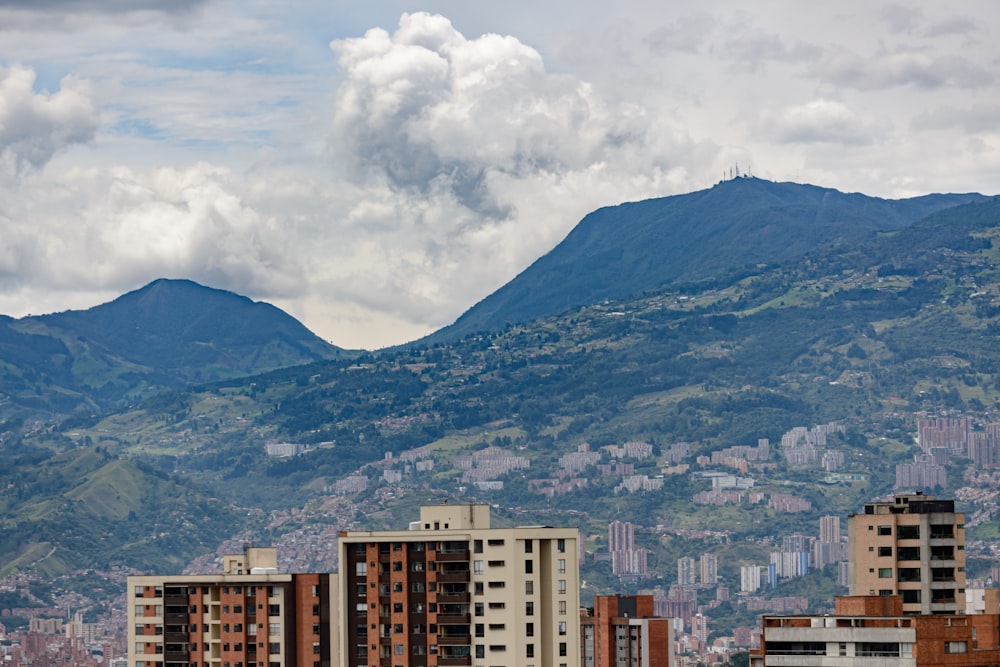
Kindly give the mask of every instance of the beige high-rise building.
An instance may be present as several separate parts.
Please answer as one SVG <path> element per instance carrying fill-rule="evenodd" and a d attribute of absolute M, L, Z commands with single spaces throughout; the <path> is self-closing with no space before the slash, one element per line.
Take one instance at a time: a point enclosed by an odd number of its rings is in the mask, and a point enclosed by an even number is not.
<path fill-rule="evenodd" d="M 578 530 L 537 526 L 492 528 L 488 506 L 472 504 L 421 506 L 420 518 L 403 531 L 354 531 L 341 533 L 339 544 L 339 581 L 341 594 L 335 620 L 341 639 L 341 667 L 435 667 L 457 666 L 496 667 L 578 667 L 580 646 Z"/>
<path fill-rule="evenodd" d="M 851 515 L 848 520 L 851 595 L 901 595 L 903 604 L 902 609 L 904 614 L 955 614 L 965 612 L 966 564 L 964 514 L 954 512 L 954 500 L 936 500 L 931 496 L 916 494 L 896 495 L 891 502 L 866 503 L 864 513 Z"/>

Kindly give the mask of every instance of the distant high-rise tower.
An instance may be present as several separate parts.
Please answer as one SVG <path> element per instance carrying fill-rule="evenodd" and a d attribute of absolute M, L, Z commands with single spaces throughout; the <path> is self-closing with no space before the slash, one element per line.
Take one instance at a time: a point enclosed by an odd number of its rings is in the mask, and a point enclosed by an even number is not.
<path fill-rule="evenodd" d="M 760 589 L 760 573 L 761 569 L 759 565 L 743 565 L 741 568 L 741 592 L 746 593 L 753 593 Z"/>
<path fill-rule="evenodd" d="M 636 549 L 634 541 L 634 525 L 629 522 L 616 521 L 610 523 L 608 530 L 609 551 L 611 555 L 613 573 L 618 576 L 627 576 L 631 575 L 644 576 L 648 574 L 647 564 L 648 550 L 644 548 Z"/>
<path fill-rule="evenodd" d="M 700 579 L 702 584 L 711 586 L 716 584 L 718 580 L 717 568 L 718 564 L 717 556 L 713 553 L 703 553 L 700 557 Z"/>
<path fill-rule="evenodd" d="M 678 585 L 683 586 L 692 586 L 696 584 L 696 562 L 693 558 L 684 556 L 678 559 L 677 563 L 678 579 Z"/>
<path fill-rule="evenodd" d="M 841 540 L 840 523 L 840 517 L 835 515 L 826 515 L 819 518 L 819 538 L 820 542 L 829 543 L 839 543 Z"/>
<path fill-rule="evenodd" d="M 624 522 L 616 520 L 609 524 L 608 531 L 609 552 L 622 551 L 630 550 L 634 549 L 634 525 L 629 522 Z"/>

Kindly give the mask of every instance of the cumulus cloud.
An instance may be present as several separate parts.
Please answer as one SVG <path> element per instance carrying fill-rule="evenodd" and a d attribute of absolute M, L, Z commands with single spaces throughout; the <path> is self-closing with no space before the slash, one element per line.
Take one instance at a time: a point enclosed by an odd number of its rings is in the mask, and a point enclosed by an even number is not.
<path fill-rule="evenodd" d="M 52 94 L 34 92 L 35 71 L 21 65 L 5 69 L 0 67 L 0 158 L 18 172 L 29 166 L 39 168 L 43 166 L 59 151 L 73 144 L 89 142 L 93 138 L 98 126 L 98 115 L 84 85 L 70 77 L 62 79 L 60 91 Z"/>
<path fill-rule="evenodd" d="M 790 63 L 809 62 L 822 53 L 820 48 L 797 40 L 784 38 L 780 35 L 753 28 L 745 28 L 736 31 L 736 36 L 727 39 L 720 47 L 720 52 L 733 62 L 737 68 L 750 71 L 757 71 L 769 62 Z"/>
<path fill-rule="evenodd" d="M 575 78 L 547 73 L 539 53 L 512 37 L 489 34 L 473 40 L 465 39 L 444 17 L 425 14 L 404 15 L 395 35 L 380 29 L 370 31 L 362 38 L 334 42 L 332 46 L 348 76 L 336 109 L 334 145 L 337 156 L 352 168 L 356 177 L 384 178 L 391 187 L 452 193 L 463 205 L 489 218 L 505 215 L 509 212 L 490 187 L 490 179 L 574 171 L 645 143 L 645 122 L 637 122 L 639 111 L 622 106 L 610 108 L 585 84 Z"/>
<path fill-rule="evenodd" d="M 927 89 L 935 89 L 944 87 L 967 88 L 980 88 L 991 84 L 997 79 L 992 69 L 956 54 L 938 55 L 924 51 L 906 49 L 879 52 L 866 57 L 841 49 L 832 51 L 813 68 L 813 73 L 830 82 L 862 90 L 874 90 L 906 86 Z"/>
<path fill-rule="evenodd" d="M 880 9 L 879 13 L 881 18 L 889 27 L 894 33 L 908 33 L 913 32 L 923 19 L 923 13 L 920 8 L 895 4 L 887 4 Z"/>
<path fill-rule="evenodd" d="M 194 7 L 205 4 L 206 0 L 0 0 L 0 9 L 11 9 L 29 12 L 50 12 L 55 11 L 77 13 L 122 13 L 140 11 L 153 11 L 168 12 L 187 11 Z"/>
<path fill-rule="evenodd" d="M 912 124 L 914 129 L 923 130 L 929 129 L 934 130 L 960 129 L 969 133 L 1000 133 L 1000 105 L 983 105 L 979 104 L 966 108 L 958 108 L 950 106 L 945 106 L 923 112 L 914 117 Z"/>
<path fill-rule="evenodd" d="M 694 54 L 702 51 L 716 28 L 716 20 L 706 13 L 680 16 L 669 23 L 653 29 L 645 38 L 645 42 L 654 53 L 666 53 L 677 52 Z"/>
<path fill-rule="evenodd" d="M 643 108 L 606 101 L 587 84 L 571 76 L 548 73 L 540 53 L 512 37 L 490 34 L 468 40 L 443 16 L 419 13 L 403 15 L 395 33 L 373 28 L 360 38 L 335 41 L 331 46 L 346 77 L 337 98 L 330 144 L 332 159 L 365 194 L 347 214 L 353 237 L 369 240 L 375 229 L 391 257 L 375 243 L 358 242 L 351 256 L 368 258 L 364 265 L 373 294 L 393 294 L 396 306 L 415 318 L 417 310 L 437 312 L 437 323 L 445 323 L 550 248 L 587 212 L 600 205 L 672 191 L 697 147 L 687 136 L 661 125 L 657 131 Z"/>
<path fill-rule="evenodd" d="M 875 122 L 858 114 L 844 104 L 835 100 L 818 99 L 802 105 L 793 106 L 779 111 L 766 111 L 761 114 L 760 129 L 774 140 L 785 143 L 834 143 L 852 145 L 862 145 L 871 143 L 879 133 L 879 128 Z"/>
<path fill-rule="evenodd" d="M 186 169 L 160 169 L 144 173 L 121 167 L 109 169 L 71 169 L 58 175 L 32 174 L 19 185 L 25 202 L 18 204 L 5 227 L 4 244 L 7 253 L 0 255 L 0 276 L 8 289 L 41 284 L 52 290 L 126 291 L 157 277 L 184 277 L 250 294 L 284 296 L 303 281 L 296 261 L 276 221 L 257 212 L 239 196 L 230 172 L 203 163 Z"/>

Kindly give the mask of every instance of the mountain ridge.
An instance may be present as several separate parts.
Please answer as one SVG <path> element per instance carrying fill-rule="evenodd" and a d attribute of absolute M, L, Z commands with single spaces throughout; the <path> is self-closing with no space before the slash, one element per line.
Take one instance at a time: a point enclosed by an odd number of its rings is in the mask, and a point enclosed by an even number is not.
<path fill-rule="evenodd" d="M 99 411 L 163 390 L 354 354 L 323 341 L 295 319 L 274 306 L 226 291 L 204 286 L 189 280 L 159 279 L 104 304 L 85 309 L 19 318 L 0 317 L 0 379 L 4 400 L 0 408 L 0 417 L 13 418 L 40 414 L 65 414 Z"/>
<path fill-rule="evenodd" d="M 721 279 L 748 266 L 787 260 L 828 244 L 857 241 L 873 233 L 894 231 L 940 209 L 988 198 L 978 193 L 925 195 L 908 199 L 890 200 L 806 184 L 779 183 L 751 177 L 739 177 L 700 191 L 604 207 L 585 216 L 561 242 L 510 281 L 463 313 L 455 322 L 417 341 L 425 345 L 448 341 L 476 332 L 502 330 L 505 326 L 560 312 L 606 298 L 624 298 L 664 286 Z"/>

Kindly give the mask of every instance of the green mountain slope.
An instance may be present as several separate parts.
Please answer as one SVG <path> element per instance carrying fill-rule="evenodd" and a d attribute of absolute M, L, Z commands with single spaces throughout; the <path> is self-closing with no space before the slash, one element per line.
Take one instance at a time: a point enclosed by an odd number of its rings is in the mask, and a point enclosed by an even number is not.
<path fill-rule="evenodd" d="M 230 507 L 149 466 L 115 458 L 103 450 L 90 447 L 56 453 L 22 443 L 9 444 L 0 455 L 2 489 L 0 493 L 0 575 L 22 570 L 46 577 L 63 575 L 81 568 L 97 567 L 104 570 L 117 566 L 178 569 L 186 563 L 191 553 L 210 549 L 227 536 L 237 513 Z"/>
<path fill-rule="evenodd" d="M 442 497 L 495 503 L 506 511 L 543 513 L 545 523 L 579 525 L 594 546 L 611 516 L 681 531 L 712 527 L 736 541 L 799 531 L 822 513 L 846 514 L 893 488 L 895 464 L 912 460 L 916 416 L 965 414 L 987 421 L 1000 402 L 1000 199 L 948 208 L 893 232 L 826 246 L 782 263 L 756 267 L 698 289 L 665 287 L 635 297 L 605 300 L 526 324 L 449 343 L 314 363 L 157 395 L 128 410 L 58 431 L 38 429 L 5 442 L 0 488 L 7 488 L 2 562 L 52 564 L 58 554 L 77 556 L 76 564 L 100 564 L 108 552 L 123 564 L 178 562 L 204 552 L 213 538 L 251 534 L 261 540 L 363 517 L 368 524 L 411 509 L 415 499 Z M 798 467 L 777 452 L 770 468 L 755 471 L 761 493 L 792 494 L 812 505 L 797 515 L 762 506 L 716 507 L 691 500 L 712 484 L 689 475 L 670 475 L 659 490 L 622 496 L 622 475 L 606 475 L 590 462 L 572 474 L 561 470 L 563 457 L 630 442 L 650 443 L 654 454 L 635 463 L 635 474 L 660 477 L 672 447 L 689 443 L 677 460 L 703 471 L 713 452 L 767 438 L 776 445 L 789 428 L 835 422 L 846 428 L 834 439 L 850 481 L 827 482 L 822 467 Z M 503 488 L 476 487 L 469 458 L 489 444 L 528 463 L 499 476 Z M 304 454 L 286 458 L 266 455 L 267 443 L 301 444 Z M 649 544 L 666 563 L 683 547 L 667 540 Z M 369 484 L 365 491 L 338 490 L 337 483 L 352 473 Z M 550 497 L 542 489 L 575 476 L 586 482 Z M 100 554 L 79 537 L 81 531 L 106 537 Z M 256 515 L 233 507 L 258 508 L 272 518 L 263 532 Z M 951 463 L 950 479 L 961 485 L 963 459 Z M 197 531 L 199 520 L 209 526 L 208 536 Z M 119 518 L 135 511 L 138 521 Z"/>
<path fill-rule="evenodd" d="M 851 425 L 848 462 L 866 481 L 853 490 L 817 487 L 820 478 L 808 476 L 816 503 L 849 511 L 867 498 L 891 490 L 894 464 L 910 460 L 910 436 L 900 433 L 902 415 L 954 411 L 984 412 L 1000 402 L 1000 273 L 1000 200 L 945 210 L 897 233 L 824 250 L 698 293 L 661 290 L 632 299 L 608 301 L 490 335 L 473 336 L 451 344 L 361 357 L 351 362 L 324 362 L 158 397 L 136 410 L 112 416 L 69 436 L 164 469 L 183 470 L 185 478 L 237 504 L 276 510 L 322 497 L 328 487 L 346 475 L 384 460 L 386 455 L 426 446 L 436 462 L 432 476 L 413 479 L 458 497 L 473 495 L 523 506 L 546 506 L 547 497 L 529 491 L 525 480 L 550 476 L 559 457 L 581 448 L 638 440 L 664 448 L 675 442 L 693 442 L 692 456 L 769 437 L 775 443 L 790 427 L 839 421 Z M 484 495 L 462 481 L 453 459 L 494 441 L 532 460 L 531 473 L 510 481 L 510 490 Z M 289 441 L 309 447 L 301 457 L 268 458 L 264 444 Z M 664 511 L 691 487 L 678 479 L 674 488 L 642 512 Z M 592 488 L 586 502 L 595 510 L 615 495 L 607 488 L 605 499 Z M 885 450 L 874 449 L 872 433 L 890 438 Z"/>
<path fill-rule="evenodd" d="M 901 200 L 887 200 L 807 185 L 778 183 L 752 178 L 737 178 L 698 192 L 599 209 L 585 217 L 561 243 L 510 282 L 463 314 L 454 324 L 424 339 L 431 344 L 482 331 L 498 331 L 508 324 L 520 323 L 605 299 L 620 299 L 670 285 L 716 280 L 723 282 L 758 265 L 785 261 L 830 244 L 856 242 L 877 231 L 895 231 L 940 209 L 985 198 L 977 194 L 933 195 Z"/>
<path fill-rule="evenodd" d="M 19 319 L 0 319 L 0 390 L 4 394 L 0 415 L 9 417 L 98 411 L 163 390 L 342 356 L 345 352 L 319 339 L 296 320 L 269 304 L 253 302 L 245 297 L 181 280 L 159 280 L 110 302 L 90 309 Z"/>

